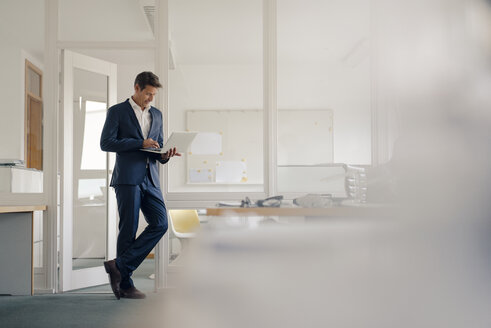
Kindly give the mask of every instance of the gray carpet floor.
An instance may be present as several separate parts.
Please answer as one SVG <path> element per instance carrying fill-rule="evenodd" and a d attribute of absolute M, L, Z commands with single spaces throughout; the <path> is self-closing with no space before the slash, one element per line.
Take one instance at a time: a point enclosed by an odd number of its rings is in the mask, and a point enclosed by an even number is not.
<path fill-rule="evenodd" d="M 10 296 L 0 297 L 0 327 L 5 328 L 23 327 L 38 328 L 58 327 L 62 328 L 119 327 L 123 328 L 138 327 L 164 327 L 164 319 L 161 311 L 155 311 L 155 307 L 164 302 L 166 297 L 166 291 L 156 293 L 148 293 L 145 300 L 132 300 L 126 299 L 116 300 L 114 296 L 109 294 L 63 294 L 32 296 Z"/>
<path fill-rule="evenodd" d="M 118 301 L 113 295 L 109 284 L 69 292 L 61 294 L 26 296 L 0 296 L 0 328 L 28 327 L 33 328 L 55 327 L 66 328 L 76 327 L 93 328 L 118 327 L 123 328 L 138 327 L 163 327 L 163 305 L 171 290 L 165 290 L 154 294 L 154 281 L 147 277 L 154 272 L 154 260 L 146 260 L 133 275 L 136 287 L 147 294 L 147 298 L 143 300 L 136 300 L 122 299 Z"/>

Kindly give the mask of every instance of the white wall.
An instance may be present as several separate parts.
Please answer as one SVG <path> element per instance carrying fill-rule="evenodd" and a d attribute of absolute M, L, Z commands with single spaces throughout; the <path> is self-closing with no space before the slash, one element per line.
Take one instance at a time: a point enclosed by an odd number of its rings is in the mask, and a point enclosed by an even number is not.
<path fill-rule="evenodd" d="M 0 108 L 0 116 L 4 118 L 0 122 L 0 140 L 2 140 L 0 150 L 0 159 L 11 159 L 24 160 L 24 141 L 25 128 L 24 124 L 25 110 L 25 60 L 28 60 L 42 70 L 43 68 L 42 61 L 18 46 L 6 43 L 3 43 L 0 64 L 0 70 L 2 73 L 2 79 L 0 79 L 0 96 L 2 100 L 2 105 Z"/>
<path fill-rule="evenodd" d="M 44 34 L 44 1 L 30 0 L 17 0 L 15 1 L 0 1 L 0 42 L 1 46 L 0 59 L 0 71 L 2 75 L 0 82 L 0 96 L 2 104 L 0 108 L 0 115 L 3 119 L 0 122 L 0 159 L 24 159 L 24 94 L 25 58 L 43 70 Z"/>
<path fill-rule="evenodd" d="M 0 150 L 0 159 L 24 159 L 24 108 L 23 65 L 21 53 L 21 48 L 17 46 L 4 43 L 2 45 L 2 54 L 0 62 L 0 70 L 2 74 L 0 81 L 0 85 L 2 104 L 0 108 L 0 116 L 3 118 L 0 121 L 0 140 L 2 140 Z"/>

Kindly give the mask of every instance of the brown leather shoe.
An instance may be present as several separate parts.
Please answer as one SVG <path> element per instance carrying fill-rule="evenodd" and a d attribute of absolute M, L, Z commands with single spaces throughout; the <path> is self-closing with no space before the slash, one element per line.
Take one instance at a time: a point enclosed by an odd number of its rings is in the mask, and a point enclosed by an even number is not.
<path fill-rule="evenodd" d="M 115 260 L 112 260 L 104 262 L 104 266 L 106 271 L 108 274 L 112 290 L 114 294 L 119 301 L 120 298 L 120 287 L 119 287 L 121 280 L 121 275 L 116 265 L 116 261 Z"/>
<path fill-rule="evenodd" d="M 120 294 L 122 298 L 137 299 L 142 299 L 146 298 L 146 295 L 142 292 L 137 289 L 134 286 L 127 289 L 121 289 Z"/>

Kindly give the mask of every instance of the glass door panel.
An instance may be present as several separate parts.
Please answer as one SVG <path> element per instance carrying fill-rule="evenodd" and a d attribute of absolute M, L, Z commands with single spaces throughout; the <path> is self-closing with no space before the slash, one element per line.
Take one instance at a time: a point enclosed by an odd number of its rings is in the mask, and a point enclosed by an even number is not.
<path fill-rule="evenodd" d="M 63 50 L 63 107 L 61 120 L 62 128 L 62 191 L 61 247 L 60 290 L 65 291 L 109 283 L 103 265 L 104 260 L 114 258 L 116 254 L 117 212 L 114 191 L 108 188 L 111 172 L 107 167 L 114 164 L 114 154 L 102 152 L 98 144 L 108 107 L 116 103 L 116 65 L 99 59 Z"/>
<path fill-rule="evenodd" d="M 99 140 L 106 116 L 108 97 L 107 82 L 108 76 L 80 69 L 74 67 L 73 114 L 74 121 L 73 132 L 73 229 L 73 248 L 72 260 L 73 270 L 77 269 L 100 266 L 106 257 L 107 229 L 107 188 L 108 184 L 107 167 L 107 154 L 100 149 Z"/>
<path fill-rule="evenodd" d="M 277 12 L 278 47 L 277 51 L 278 73 L 277 89 L 278 117 L 277 185 L 279 194 L 327 193 L 340 198 L 345 194 L 344 187 L 345 164 L 371 165 L 371 129 L 372 125 L 371 98 L 371 67 L 370 2 L 363 0 L 341 1 L 289 0 L 278 1 Z"/>

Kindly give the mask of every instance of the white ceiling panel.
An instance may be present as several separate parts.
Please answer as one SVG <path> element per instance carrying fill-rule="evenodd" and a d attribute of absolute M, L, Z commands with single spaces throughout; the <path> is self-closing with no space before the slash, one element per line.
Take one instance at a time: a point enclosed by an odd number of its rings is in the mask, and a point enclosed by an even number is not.
<path fill-rule="evenodd" d="M 152 31 L 148 24 L 142 7 L 139 0 L 59 0 L 59 14 L 60 18 L 59 33 L 59 39 L 63 41 L 146 41 L 154 39 Z"/>

